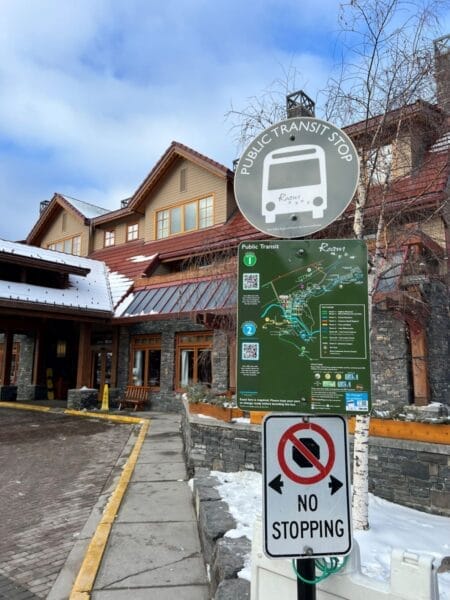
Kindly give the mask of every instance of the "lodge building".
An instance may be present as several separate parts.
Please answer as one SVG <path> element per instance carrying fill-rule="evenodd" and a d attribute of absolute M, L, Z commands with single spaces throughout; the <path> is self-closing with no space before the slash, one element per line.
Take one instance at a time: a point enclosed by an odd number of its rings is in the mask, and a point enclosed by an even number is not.
<path fill-rule="evenodd" d="M 59 193 L 41 204 L 39 217 L 24 243 L 0 241 L 0 400 L 32 401 L 52 397 L 66 400 L 71 390 L 86 388 L 101 391 L 107 382 L 114 403 L 129 385 L 144 387 L 154 409 L 171 411 L 180 409 L 180 392 L 190 384 L 201 383 L 220 393 L 235 391 L 236 250 L 241 241 L 268 238 L 249 224 L 237 208 L 233 190 L 234 171 L 178 142 L 173 142 L 134 193 L 112 212 Z M 441 51 L 443 68 L 436 106 L 420 101 L 392 112 L 377 147 L 390 178 L 388 187 L 379 168 L 371 172 L 372 183 L 365 211 L 365 237 L 370 253 L 381 252 L 381 269 L 374 286 L 372 346 L 373 406 L 383 409 L 411 404 L 448 403 L 449 392 L 448 355 L 448 290 L 450 135 L 448 76 L 450 56 L 447 37 Z M 314 237 L 334 239 L 352 237 L 353 203 L 337 221 Z M 381 117 L 343 128 L 360 150 L 366 146 Z M 381 249 L 373 247 L 381 210 L 384 216 Z"/>

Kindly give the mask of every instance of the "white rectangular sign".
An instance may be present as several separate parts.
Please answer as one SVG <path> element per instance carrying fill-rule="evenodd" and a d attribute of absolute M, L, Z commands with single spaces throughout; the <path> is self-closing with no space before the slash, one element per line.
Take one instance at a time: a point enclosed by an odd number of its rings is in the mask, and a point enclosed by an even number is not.
<path fill-rule="evenodd" d="M 267 556 L 273 558 L 285 557 L 300 558 L 350 554 L 352 544 L 349 467 L 346 418 L 339 416 L 318 416 L 271 414 L 266 417 L 263 424 L 263 480 L 264 550 Z"/>

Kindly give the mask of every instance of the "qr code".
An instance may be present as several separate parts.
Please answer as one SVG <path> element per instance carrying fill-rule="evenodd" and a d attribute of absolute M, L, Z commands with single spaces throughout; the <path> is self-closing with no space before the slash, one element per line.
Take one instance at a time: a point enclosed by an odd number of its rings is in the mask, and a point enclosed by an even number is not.
<path fill-rule="evenodd" d="M 259 273 L 244 273 L 243 276 L 243 289 L 246 290 L 259 290 L 260 286 L 260 284 Z"/>
<path fill-rule="evenodd" d="M 259 360 L 259 343 L 255 343 L 253 342 L 251 343 L 242 343 L 242 359 L 245 360 Z"/>

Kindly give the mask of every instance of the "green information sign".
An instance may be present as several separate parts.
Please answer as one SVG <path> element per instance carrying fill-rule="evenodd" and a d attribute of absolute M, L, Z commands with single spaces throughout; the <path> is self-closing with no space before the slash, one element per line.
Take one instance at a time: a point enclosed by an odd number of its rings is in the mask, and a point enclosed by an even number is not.
<path fill-rule="evenodd" d="M 339 239 L 298 241 L 289 240 L 245 242 L 239 246 L 238 291 L 238 323 L 237 400 L 240 408 L 247 410 L 288 411 L 307 413 L 349 414 L 368 413 L 371 407 L 367 269 L 367 250 L 364 241 Z"/>

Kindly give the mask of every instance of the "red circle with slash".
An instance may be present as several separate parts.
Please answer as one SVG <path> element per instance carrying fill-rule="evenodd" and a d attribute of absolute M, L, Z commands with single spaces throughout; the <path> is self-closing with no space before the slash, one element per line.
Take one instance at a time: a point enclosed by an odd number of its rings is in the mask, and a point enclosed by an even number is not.
<path fill-rule="evenodd" d="M 328 432 L 320 426 L 313 423 L 307 422 L 295 425 L 291 427 L 283 433 L 278 445 L 278 460 L 282 470 L 289 478 L 295 482 L 306 485 L 316 483 L 326 477 L 330 472 L 334 464 L 335 458 L 335 449 L 333 441 Z M 304 477 L 295 473 L 286 462 L 285 454 L 286 448 L 290 442 L 319 473 L 309 477 Z M 301 440 L 297 438 L 295 434 L 303 430 L 312 430 L 322 437 L 326 443 L 328 450 L 328 459 L 324 465 L 322 463 Z"/>

